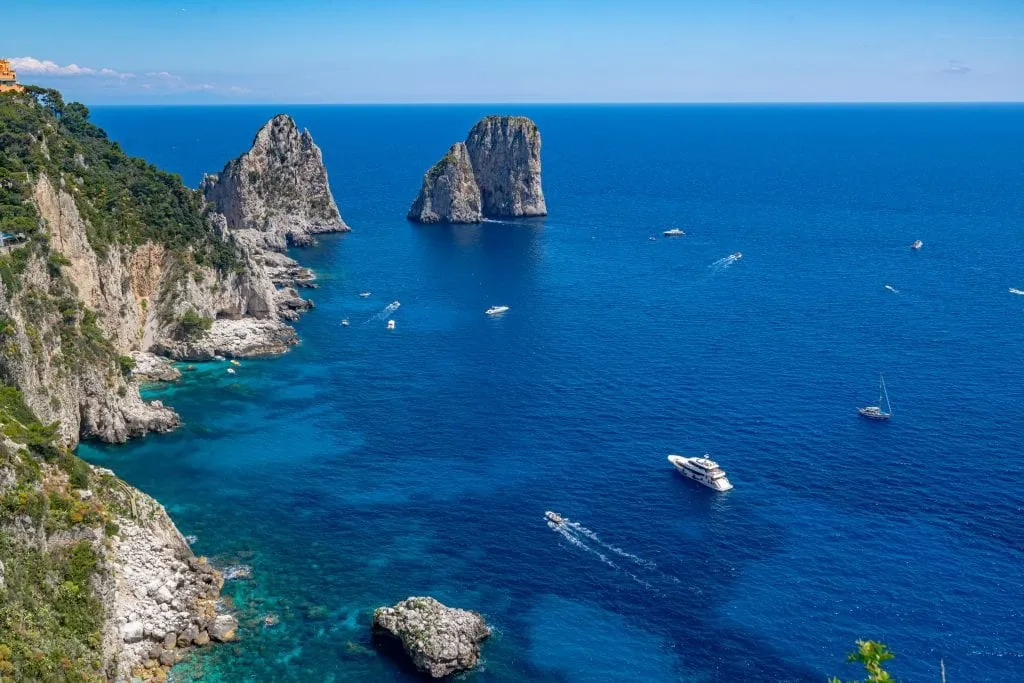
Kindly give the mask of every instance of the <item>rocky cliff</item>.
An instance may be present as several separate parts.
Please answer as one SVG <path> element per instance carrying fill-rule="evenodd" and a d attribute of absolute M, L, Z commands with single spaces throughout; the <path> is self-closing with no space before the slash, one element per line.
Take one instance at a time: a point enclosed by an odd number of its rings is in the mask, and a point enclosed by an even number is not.
<path fill-rule="evenodd" d="M 475 223 L 487 218 L 503 218 L 547 215 L 547 210 L 541 184 L 540 133 L 535 123 L 526 117 L 506 116 L 487 116 L 475 125 L 464 143 L 458 143 L 425 174 L 421 190 L 408 215 L 409 220 L 421 223 Z"/>
<path fill-rule="evenodd" d="M 480 187 L 478 187 L 465 143 L 460 142 L 452 146 L 446 155 L 433 166 L 425 175 L 422 187 L 408 214 L 409 220 L 425 224 L 438 223 L 476 223 L 482 220 Z"/>
<path fill-rule="evenodd" d="M 475 667 L 479 660 L 481 642 L 492 634 L 481 615 L 475 612 L 447 607 L 432 597 L 411 597 L 391 607 L 377 608 L 374 613 L 372 628 L 375 636 L 389 638 L 401 643 L 404 650 L 417 668 L 435 678 L 439 678 Z"/>
<path fill-rule="evenodd" d="M 238 237 L 249 244 L 279 250 L 290 244 L 309 244 L 317 233 L 349 231 L 342 218 L 331 192 L 321 152 L 307 130 L 300 132 L 291 117 L 278 114 L 256 134 L 251 150 L 227 164 L 220 174 L 207 176 L 200 188 L 205 196 L 226 219 L 228 228 L 234 231 L 246 231 Z"/>

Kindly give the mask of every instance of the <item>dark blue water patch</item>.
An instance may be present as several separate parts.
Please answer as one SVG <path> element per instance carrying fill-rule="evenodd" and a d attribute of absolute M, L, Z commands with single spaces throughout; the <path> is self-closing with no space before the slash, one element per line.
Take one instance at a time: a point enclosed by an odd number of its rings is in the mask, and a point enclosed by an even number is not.
<path fill-rule="evenodd" d="M 199 364 L 178 383 L 148 392 L 181 410 L 185 425 L 176 432 L 117 447 L 83 446 L 80 451 L 160 499 L 197 549 L 221 564 L 251 564 L 253 576 L 226 584 L 242 618 L 243 641 L 202 654 L 192 664 L 205 680 L 407 680 L 412 674 L 376 648 L 368 632 L 373 607 L 422 593 L 484 613 L 496 631 L 472 680 L 808 681 L 855 673 L 843 660 L 857 638 L 882 638 L 898 655 L 891 669 L 904 680 L 937 680 L 941 658 L 952 680 L 1003 681 L 1024 678 L 1024 656 L 1016 625 L 1024 608 L 1022 439 L 1024 388 L 1013 360 L 1024 344 L 1024 299 L 1006 291 L 1023 285 L 1023 107 L 522 107 L 541 125 L 549 218 L 468 226 L 411 226 L 403 218 L 426 168 L 491 107 L 300 107 L 289 110 L 322 146 L 341 211 L 355 231 L 293 254 L 318 272 L 317 307 L 297 324 L 303 342 L 280 359 L 246 361 L 230 376 L 224 363 Z M 246 148 L 256 128 L 277 111 L 260 108 L 98 108 L 94 116 L 132 153 L 143 154 L 194 182 Z M 722 463 L 737 488 L 720 496 L 679 478 L 665 455 L 707 451 Z M 884 371 L 895 414 L 888 425 L 862 421 L 854 410 L 876 399 L 878 373 Z M 556 510 L 580 525 L 568 538 L 545 525 L 544 510 Z M 376 315 L 398 299 L 393 332 Z M 662 239 L 662 229 L 684 227 L 685 238 Z M 495 319 L 483 311 L 499 303 L 511 309 Z"/>

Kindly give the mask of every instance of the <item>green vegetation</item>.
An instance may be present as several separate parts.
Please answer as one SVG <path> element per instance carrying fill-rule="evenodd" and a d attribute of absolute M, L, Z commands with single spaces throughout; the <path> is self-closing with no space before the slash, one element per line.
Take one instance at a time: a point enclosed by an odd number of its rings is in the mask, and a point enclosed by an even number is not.
<path fill-rule="evenodd" d="M 100 569 L 95 547 L 89 540 L 38 543 L 34 531 L 24 533 L 25 516 L 31 520 L 31 525 L 52 535 L 55 531 L 103 528 L 108 537 L 119 531 L 103 498 L 109 489 L 104 477 L 96 477 L 86 463 L 53 442 L 56 426 L 41 426 L 16 389 L 0 384 L 0 417 L 5 433 L 16 445 L 14 449 L 0 440 L 0 476 L 14 475 L 14 484 L 0 499 L 0 559 L 4 566 L 2 586 L 0 590 L 0 681 L 103 681 L 101 634 L 104 616 L 103 607 L 94 595 L 93 582 Z M 74 489 L 93 489 L 94 496 L 79 497 Z M 43 444 L 43 433 L 51 433 L 50 442 Z M 48 446 L 40 451 L 36 446 Z"/>
<path fill-rule="evenodd" d="M 849 654 L 847 659 L 848 663 L 859 663 L 863 665 L 868 675 L 863 683 L 894 683 L 892 676 L 884 670 L 882 665 L 895 657 L 884 643 L 872 641 L 857 640 L 858 650 Z M 833 677 L 829 683 L 842 683 L 839 678 Z"/>
<path fill-rule="evenodd" d="M 189 309 L 178 319 L 179 328 L 186 339 L 198 339 L 207 331 L 212 327 L 212 319 L 208 317 L 203 316 L 194 309 Z"/>
<path fill-rule="evenodd" d="M 135 245 L 148 241 L 160 243 L 200 264 L 227 270 L 238 266 L 236 247 L 219 239 L 207 226 L 204 215 L 205 203 L 200 193 L 184 186 L 180 177 L 160 170 L 141 159 L 127 156 L 116 142 L 110 141 L 105 132 L 89 121 L 89 110 L 80 103 L 65 103 L 58 91 L 29 86 L 24 93 L 0 93 L 0 230 L 26 234 L 32 240 L 40 238 L 39 218 L 31 204 L 24 202 L 29 198 L 35 178 L 45 173 L 56 186 L 62 184 L 73 196 L 80 213 L 88 220 L 88 241 L 99 254 L 118 244 Z"/>
<path fill-rule="evenodd" d="M 118 364 L 123 376 L 129 376 L 136 366 L 136 362 L 133 357 L 124 355 L 118 355 Z"/>

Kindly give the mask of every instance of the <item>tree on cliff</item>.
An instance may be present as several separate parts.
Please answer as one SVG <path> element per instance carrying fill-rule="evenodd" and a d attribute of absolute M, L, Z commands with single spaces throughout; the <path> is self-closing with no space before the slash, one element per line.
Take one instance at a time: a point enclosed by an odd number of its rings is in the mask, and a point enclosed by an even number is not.
<path fill-rule="evenodd" d="M 857 640 L 858 650 L 849 654 L 847 659 L 848 663 L 861 663 L 869 674 L 863 683 L 894 683 L 895 679 L 883 669 L 883 663 L 896 657 L 884 643 L 873 641 Z M 843 683 L 838 677 L 832 677 L 828 683 Z M 849 683 L 858 683 L 856 680 Z"/>

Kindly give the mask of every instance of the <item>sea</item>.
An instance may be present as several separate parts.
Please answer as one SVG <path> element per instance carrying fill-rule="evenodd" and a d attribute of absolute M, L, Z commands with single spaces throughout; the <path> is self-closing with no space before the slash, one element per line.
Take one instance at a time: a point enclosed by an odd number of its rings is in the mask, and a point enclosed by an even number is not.
<path fill-rule="evenodd" d="M 1024 297 L 1008 291 L 1024 287 L 1024 105 L 522 106 L 283 106 L 95 107 L 91 116 L 126 150 L 180 175 L 190 187 L 247 149 L 258 127 L 278 112 L 291 114 L 322 148 L 335 197 L 352 230 L 291 254 L 319 274 L 314 308 L 297 323 L 301 344 L 279 359 L 243 360 L 231 375 L 225 362 L 196 363 L 178 382 L 144 391 L 181 411 L 182 428 L 118 446 L 83 444 L 78 452 L 160 500 L 196 550 L 221 568 L 244 567 L 223 592 L 241 621 L 239 642 L 202 650 L 172 673 L 175 681 L 415 681 L 411 666 L 370 638 L 373 608 L 423 594 L 483 614 L 494 631 L 468 681 L 815 681 L 864 674 L 845 660 L 858 639 L 881 640 L 896 654 L 888 669 L 903 681 L 963 682 L 1024 680 Z M 484 114 L 528 114 L 543 133 L 543 184 L 550 216 L 461 226 L 419 226 L 404 219 L 426 170 Z M 720 494 L 680 477 L 665 458 L 710 453 L 736 487 Z M 883 373 L 894 415 L 887 424 L 864 420 L 855 409 L 876 403 Z M 548 527 L 546 510 L 570 520 L 561 528 Z M 483 313 L 494 304 L 510 307 L 499 317 Z M 662 238 L 674 226 L 686 236 Z"/>

